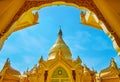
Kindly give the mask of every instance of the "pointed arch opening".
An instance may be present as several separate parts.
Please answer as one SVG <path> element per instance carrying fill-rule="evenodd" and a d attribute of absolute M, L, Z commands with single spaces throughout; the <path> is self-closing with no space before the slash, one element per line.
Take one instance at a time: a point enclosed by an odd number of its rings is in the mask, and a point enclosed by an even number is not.
<path fill-rule="evenodd" d="M 51 81 L 49 82 L 71 82 L 70 79 L 70 78 L 67 72 L 63 67 L 60 66 L 56 68 L 53 72 L 51 76 L 51 80 L 50 78 Z"/>

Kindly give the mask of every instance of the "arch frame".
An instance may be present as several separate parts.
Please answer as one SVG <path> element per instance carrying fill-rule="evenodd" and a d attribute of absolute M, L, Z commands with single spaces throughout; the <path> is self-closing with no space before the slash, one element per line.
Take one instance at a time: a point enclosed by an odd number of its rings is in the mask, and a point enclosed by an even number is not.
<path fill-rule="evenodd" d="M 118 55 L 120 55 L 120 39 L 116 32 L 114 32 L 114 31 L 108 22 L 107 22 L 102 14 L 95 4 L 94 1 L 95 0 L 26 0 L 23 5 L 16 14 L 13 18 L 13 19 L 4 30 L 3 33 L 0 34 L 0 48 L 2 48 L 2 44 L 3 46 L 5 40 L 13 33 L 15 28 L 17 24 L 17 22 L 21 17 L 24 14 L 28 13 L 32 13 L 33 10 L 37 10 L 47 6 L 56 5 L 66 5 L 73 6 L 80 9 L 90 10 L 92 12 L 96 15 L 99 21 L 99 24 L 104 32 L 109 36 L 107 37 L 110 37 L 113 43 L 114 48 L 118 51 Z"/>

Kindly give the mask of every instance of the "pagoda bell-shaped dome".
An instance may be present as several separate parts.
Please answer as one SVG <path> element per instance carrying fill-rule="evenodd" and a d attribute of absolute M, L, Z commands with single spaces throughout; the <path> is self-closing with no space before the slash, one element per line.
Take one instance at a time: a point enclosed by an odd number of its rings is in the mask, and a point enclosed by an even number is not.
<path fill-rule="evenodd" d="M 72 59 L 72 56 L 69 48 L 64 41 L 62 37 L 62 30 L 60 29 L 58 33 L 58 38 L 56 42 L 51 48 L 48 56 L 48 60 L 53 59 L 60 56 L 61 57 L 63 57 L 67 59 Z"/>

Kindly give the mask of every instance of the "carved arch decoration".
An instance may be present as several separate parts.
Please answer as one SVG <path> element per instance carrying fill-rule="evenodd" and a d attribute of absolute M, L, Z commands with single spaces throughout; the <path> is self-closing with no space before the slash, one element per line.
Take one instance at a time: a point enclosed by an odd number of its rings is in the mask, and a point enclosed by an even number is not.
<path fill-rule="evenodd" d="M 70 79 L 68 74 L 66 70 L 62 67 L 57 67 L 53 72 L 51 77 L 51 81 L 49 82 L 57 82 L 55 81 L 60 82 L 65 82 L 63 81 L 67 82 L 70 82 Z"/>
<path fill-rule="evenodd" d="M 14 26 L 15 22 L 26 12 L 34 10 L 37 10 L 44 7 L 54 5 L 68 5 L 76 7 L 80 9 L 82 8 L 83 9 L 92 11 L 97 17 L 99 20 L 99 24 L 102 28 L 102 29 L 108 36 L 109 37 L 110 37 L 113 42 L 113 45 L 116 50 L 117 50 L 119 55 L 120 55 L 120 40 L 118 36 L 113 30 L 108 22 L 107 22 L 102 14 L 95 4 L 93 0 L 26 0 L 23 5 L 16 14 L 13 19 L 8 25 L 4 31 L 2 31 L 4 32 L 0 34 L 0 47 L 1 49 L 4 42 L 11 33 L 13 33 L 13 31 L 9 31 L 13 28 L 11 27 Z M 37 13 L 36 16 L 37 18 Z"/>

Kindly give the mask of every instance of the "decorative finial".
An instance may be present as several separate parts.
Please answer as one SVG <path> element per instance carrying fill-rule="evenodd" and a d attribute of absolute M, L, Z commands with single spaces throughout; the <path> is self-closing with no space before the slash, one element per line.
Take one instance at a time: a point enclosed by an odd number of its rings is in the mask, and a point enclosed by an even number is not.
<path fill-rule="evenodd" d="M 4 66 L 5 67 L 9 67 L 10 65 L 10 61 L 8 57 Z"/>
<path fill-rule="evenodd" d="M 116 67 L 117 69 L 116 61 L 115 63 L 114 58 L 112 58 L 111 61 L 110 66 L 112 67 Z"/>
<path fill-rule="evenodd" d="M 43 57 L 42 55 L 39 61 L 39 63 L 43 62 L 44 60 L 43 61 Z"/>
<path fill-rule="evenodd" d="M 58 33 L 59 36 L 63 36 L 62 35 L 61 25 Z"/>
<path fill-rule="evenodd" d="M 6 62 L 10 62 L 10 60 L 11 59 L 7 58 Z"/>
<path fill-rule="evenodd" d="M 77 62 L 79 62 L 81 65 L 82 62 L 79 56 L 78 55 Z"/>

